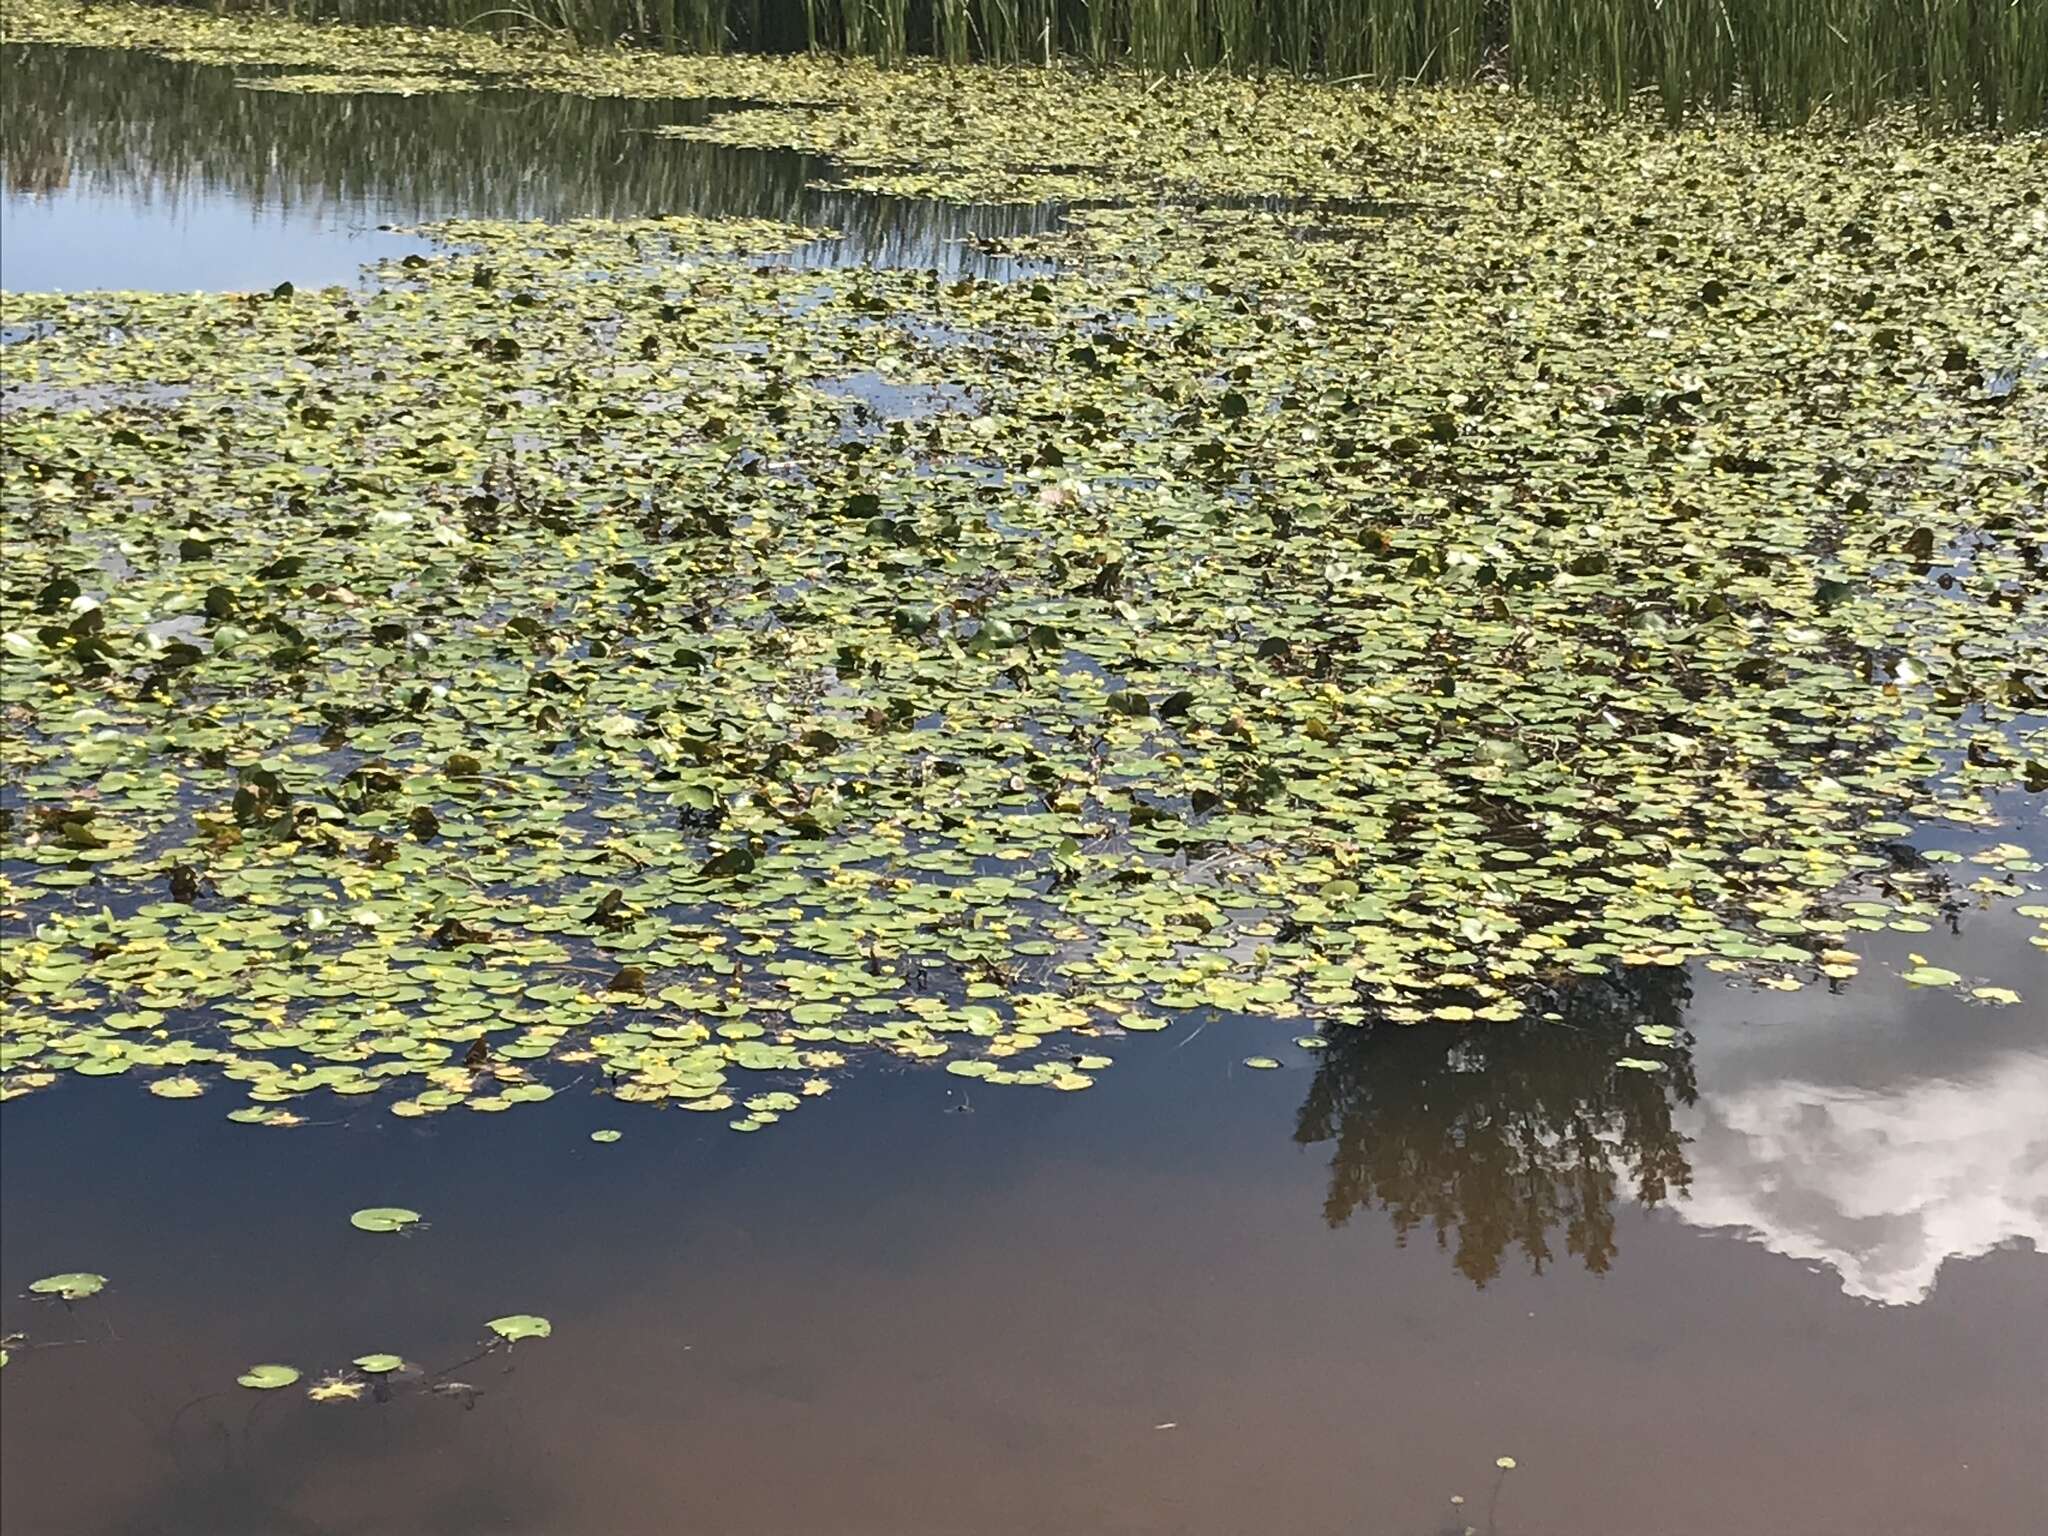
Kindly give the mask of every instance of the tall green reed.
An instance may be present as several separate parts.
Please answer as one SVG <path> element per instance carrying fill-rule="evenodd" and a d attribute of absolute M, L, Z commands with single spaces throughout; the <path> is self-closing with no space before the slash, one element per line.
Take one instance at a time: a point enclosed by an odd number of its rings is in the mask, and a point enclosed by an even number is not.
<path fill-rule="evenodd" d="M 211 0 L 320 18 L 427 21 L 447 25 L 517 26 L 525 20 L 593 44 L 625 40 L 682 51 L 809 48 L 894 62 L 925 54 L 950 62 L 1050 63 L 1061 57 L 1159 72 L 1218 69 L 1255 74 L 1273 70 L 1380 84 L 1467 82 L 1498 75 L 1533 93 L 1625 107 L 1652 102 L 1673 122 L 1691 113 L 1741 110 L 1774 122 L 1802 122 L 1820 112 L 1859 122 L 1893 104 L 1914 103 L 1936 124 L 2025 128 L 2048 124 L 2048 0 Z"/>

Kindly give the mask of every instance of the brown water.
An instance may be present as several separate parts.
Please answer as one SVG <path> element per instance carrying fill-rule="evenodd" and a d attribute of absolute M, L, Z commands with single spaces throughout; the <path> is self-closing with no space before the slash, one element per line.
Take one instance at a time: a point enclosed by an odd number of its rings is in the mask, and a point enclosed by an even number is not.
<path fill-rule="evenodd" d="M 1651 973 L 1573 993 L 1562 1026 L 1358 1030 L 1267 1073 L 1238 1065 L 1274 1028 L 1219 1016 L 1110 1046 L 1119 1064 L 1085 1095 L 980 1089 L 931 1070 L 871 1067 L 764 1136 L 611 1102 L 591 1082 L 518 1114 L 399 1121 L 372 1109 L 291 1132 L 253 1131 L 119 1079 L 67 1082 L 0 1111 L 0 1329 L 30 1333 L 0 1378 L 0 1525 L 9 1536 L 79 1533 L 888 1533 L 1615 1533 L 1960 1536 L 2041 1529 L 2048 1494 L 2048 960 L 2023 921 L 1963 905 L 1953 929 L 1871 943 L 1862 978 L 1829 992 L 1760 993 L 1707 971 Z M 615 105 L 464 98 L 388 104 L 230 92 L 214 73 L 113 56 L 10 50 L 0 136 L 7 173 L 6 285 L 19 290 L 77 270 L 85 248 L 124 286 L 238 285 L 242 224 L 282 232 L 261 281 L 344 277 L 378 223 L 464 211 L 553 217 L 678 209 L 800 216 L 823 168 L 659 144 L 596 120 Z M 549 1315 L 555 1335 L 449 1371 L 479 1391 L 436 1395 L 410 1377 L 384 1400 L 323 1405 L 231 1385 L 256 1360 L 327 1370 L 374 1350 L 449 1369 L 474 1351 L 482 1319 L 517 1310 Z M 1052 214 L 845 199 L 836 222 L 866 233 L 819 259 L 955 262 Z M 2028 997 L 2002 1010 L 1889 982 L 1910 950 Z M 1680 1027 L 1677 1071 L 1651 1076 L 1615 1068 L 1635 1024 Z M 72 1311 L 20 1295 L 33 1277 L 76 1268 L 108 1274 L 109 1290 Z M 426 1231 L 368 1239 L 346 1213 L 391 1202 L 426 1212 Z M 2001 835 L 2043 848 L 2037 795 Z"/>
<path fill-rule="evenodd" d="M 1599 997 L 1569 1021 L 1596 1046 L 1560 1045 L 1557 1029 L 1362 1034 L 1263 1074 L 1235 1065 L 1271 1028 L 1229 1019 L 1119 1047 L 1120 1065 L 1087 1095 L 974 1094 L 931 1071 L 869 1072 L 765 1137 L 568 1095 L 537 1111 L 406 1125 L 375 1114 L 286 1134 L 256 1133 L 120 1084 L 80 1084 L 8 1105 L 0 1124 L 6 1290 L 53 1269 L 98 1268 L 114 1283 L 75 1315 L 77 1345 L 18 1353 L 6 1373 L 0 1524 L 24 1532 L 1239 1532 L 1983 1532 L 2037 1529 L 2048 1401 L 2048 1206 L 2048 1049 L 2038 1016 L 1864 988 L 1784 999 L 1678 974 Z M 556 1336 L 456 1373 L 483 1390 L 472 1406 L 422 1393 L 334 1406 L 227 1386 L 253 1360 L 337 1363 L 379 1349 L 440 1366 L 468 1354 L 482 1318 L 519 1309 L 550 1315 Z M 1679 1017 L 1692 1034 L 1695 1100 L 1612 1066 L 1604 1017 Z M 1941 964 L 2012 972 L 2016 932 L 1987 917 L 1911 941 Z M 350 1231 L 346 1211 L 392 1200 L 426 1212 L 429 1230 L 384 1241 Z M 9 1299 L 5 1324 L 61 1338 L 54 1306 Z M 1364 1180 L 1418 1220 L 1402 1242 L 1378 1197 L 1347 1207 Z M 1639 1200 L 1638 1164 L 1665 1172 L 1669 1196 L 1653 1210 Z M 611 1147 L 585 1139 L 602 1123 L 626 1129 Z"/>

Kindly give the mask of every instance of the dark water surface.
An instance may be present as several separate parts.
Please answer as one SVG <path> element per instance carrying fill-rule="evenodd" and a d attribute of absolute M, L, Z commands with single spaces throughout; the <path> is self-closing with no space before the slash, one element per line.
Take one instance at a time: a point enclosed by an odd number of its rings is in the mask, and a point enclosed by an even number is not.
<path fill-rule="evenodd" d="M 79 1533 L 860 1533 L 1407 1533 L 1953 1536 L 2040 1529 L 2048 1492 L 2048 960 L 2030 923 L 1959 894 L 1954 926 L 1872 940 L 1857 981 L 1772 994 L 1698 968 L 1587 985 L 1563 1001 L 1563 1024 L 1358 1030 L 1310 1053 L 1273 1022 L 1214 1018 L 1101 1045 L 1118 1063 L 1080 1095 L 984 1088 L 931 1070 L 871 1065 L 765 1135 L 735 1136 L 715 1117 L 612 1103 L 593 1080 L 518 1112 L 399 1121 L 372 1107 L 288 1132 L 227 1124 L 228 1093 L 172 1104 L 123 1079 L 66 1081 L 0 1110 L 0 1329 L 28 1332 L 1 1378 L 0 1525 L 9 1536 Z M 453 214 L 554 217 L 696 210 L 796 217 L 850 231 L 812 259 L 952 266 L 993 259 L 960 242 L 1043 226 L 1044 210 L 960 210 L 806 189 L 824 167 L 629 134 L 681 109 L 509 95 L 359 99 L 234 92 L 223 73 L 120 55 L 5 51 L 5 286 L 237 286 L 346 280 L 358 260 L 409 247 L 374 224 Z M 324 1404 L 232 1386 L 251 1362 L 291 1361 L 313 1377 L 373 1350 L 444 1368 L 472 1353 L 484 1318 L 529 1310 L 552 1318 L 555 1336 L 455 1369 L 475 1400 L 403 1383 L 388 1401 Z M 1909 951 L 2026 996 L 2002 1009 L 1896 983 Z M 36 1276 L 84 1268 L 112 1283 L 73 1313 L 21 1296 Z M 1679 1029 L 1670 1073 L 1617 1069 L 1639 1024 Z M 386 1239 L 352 1231 L 348 1212 L 375 1203 L 419 1208 L 429 1229 Z M 2009 839 L 2042 850 L 2040 815 L 2016 801 Z"/>

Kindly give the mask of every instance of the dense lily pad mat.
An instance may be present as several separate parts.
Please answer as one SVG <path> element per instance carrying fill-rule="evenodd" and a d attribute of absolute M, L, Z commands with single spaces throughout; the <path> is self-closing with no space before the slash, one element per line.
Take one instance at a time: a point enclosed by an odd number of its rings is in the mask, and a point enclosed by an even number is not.
<path fill-rule="evenodd" d="M 6 414 L 8 907 L 34 929 L 7 950 L 6 1092 L 136 1070 L 183 1098 L 230 1081 L 236 1118 L 287 1126 L 319 1095 L 383 1096 L 402 1115 L 538 1103 L 578 1076 L 758 1129 L 822 1091 L 856 1050 L 944 1062 L 959 1075 L 1078 1089 L 1112 1061 L 1099 1038 L 1207 1006 L 1316 1024 L 1517 1018 L 1582 973 L 1707 958 L 1788 986 L 1854 972 L 1856 933 L 1939 915 L 1892 871 L 1915 821 L 1981 828 L 1966 876 L 1985 897 L 2018 895 L 2039 862 L 1998 828 L 1995 793 L 2048 786 L 2043 707 L 2048 236 L 2026 143 L 1661 135 L 1470 95 L 1380 100 L 1318 90 L 1272 108 L 1303 139 L 1261 148 L 1226 192 L 1305 186 L 1331 134 L 1355 133 L 1424 205 L 1384 218 L 1348 206 L 1094 209 L 1043 245 L 1062 275 L 1012 286 L 778 266 L 801 230 L 705 222 L 446 227 L 447 255 L 383 272 L 368 292 L 11 298 Z M 1113 83 L 1083 105 L 1178 124 L 1160 163 L 1230 176 L 1226 102 L 1191 86 L 1155 108 Z M 921 180 L 960 196 L 1039 185 L 1029 145 L 946 146 L 903 117 Z M 1334 200 L 1384 174 L 1328 170 Z"/>

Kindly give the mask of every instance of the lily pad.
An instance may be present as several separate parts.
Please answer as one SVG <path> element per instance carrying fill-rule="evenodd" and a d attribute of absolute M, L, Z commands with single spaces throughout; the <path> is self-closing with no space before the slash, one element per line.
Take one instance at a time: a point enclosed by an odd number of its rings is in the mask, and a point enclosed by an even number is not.
<path fill-rule="evenodd" d="M 29 1289 L 32 1294 L 57 1297 L 68 1302 L 84 1299 L 100 1292 L 107 1283 L 105 1276 L 87 1272 L 70 1272 L 45 1277 L 31 1282 Z"/>
<path fill-rule="evenodd" d="M 1963 979 L 1960 973 L 1942 967 L 1930 965 L 1919 965 L 1903 973 L 1902 979 L 1910 985 L 1929 987 L 1949 986 L 1959 982 Z"/>
<path fill-rule="evenodd" d="M 359 1230 L 376 1233 L 396 1232 L 410 1228 L 422 1220 L 420 1213 L 409 1209 L 392 1207 L 372 1207 L 358 1210 L 351 1215 L 350 1224 Z"/>
<path fill-rule="evenodd" d="M 513 1314 L 492 1319 L 485 1325 L 498 1337 L 509 1342 L 546 1338 L 552 1334 L 552 1324 L 547 1318 L 528 1314 Z"/>

